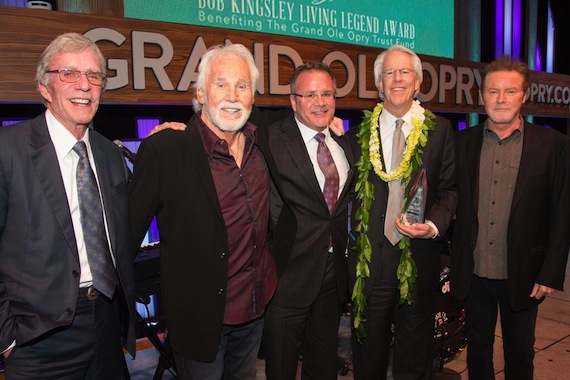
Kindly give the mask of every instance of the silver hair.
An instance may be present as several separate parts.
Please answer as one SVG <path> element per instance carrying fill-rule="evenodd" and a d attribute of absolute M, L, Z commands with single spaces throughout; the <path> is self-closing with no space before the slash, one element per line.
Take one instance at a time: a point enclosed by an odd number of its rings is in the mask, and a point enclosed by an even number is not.
<path fill-rule="evenodd" d="M 95 54 L 99 63 L 101 73 L 106 74 L 105 59 L 98 46 L 93 41 L 81 34 L 75 33 L 65 33 L 55 38 L 46 48 L 41 55 L 36 70 L 36 84 L 41 84 L 45 86 L 49 83 L 50 77 L 47 72 L 47 71 L 55 69 L 50 67 L 55 57 L 64 53 L 79 53 L 89 49 Z M 104 89 L 106 82 L 104 81 L 101 87 Z"/>
<path fill-rule="evenodd" d="M 387 55 L 391 53 L 396 51 L 400 51 L 406 53 L 410 55 L 412 59 L 413 67 L 416 77 L 419 80 L 420 84 L 423 82 L 423 73 L 422 64 L 420 59 L 415 52 L 399 44 L 396 44 L 379 54 L 374 63 L 374 77 L 375 83 L 379 91 L 380 99 L 384 100 L 384 93 L 380 91 L 379 85 L 383 71 L 383 67 L 384 61 Z"/>

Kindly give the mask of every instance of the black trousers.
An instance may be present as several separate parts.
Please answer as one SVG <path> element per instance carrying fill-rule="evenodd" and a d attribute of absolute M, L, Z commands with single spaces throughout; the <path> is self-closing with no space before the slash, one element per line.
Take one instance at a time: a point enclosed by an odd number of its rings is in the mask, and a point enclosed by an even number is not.
<path fill-rule="evenodd" d="M 500 311 L 505 367 L 505 380 L 524 380 L 533 378 L 533 367 L 535 331 L 538 307 L 514 312 L 509 305 L 507 280 L 490 280 L 473 275 L 471 286 L 465 305 L 466 316 L 467 358 L 469 376 L 471 380 L 483 380 L 494 379 L 493 348 L 498 311 Z"/>
<path fill-rule="evenodd" d="M 49 332 L 27 345 L 14 347 L 8 359 L 4 359 L 7 380 L 49 380 L 58 379 L 81 380 L 118 380 L 122 378 L 124 357 L 121 342 L 117 301 L 111 301 L 100 295 L 96 300 L 90 301 L 86 298 L 78 300 L 75 317 L 72 324 Z"/>
<path fill-rule="evenodd" d="M 265 372 L 268 380 L 295 380 L 300 354 L 303 358 L 301 380 L 337 380 L 337 350 L 338 330 L 342 308 L 339 300 L 332 254 L 330 254 L 320 291 L 314 302 L 308 308 L 298 308 L 286 307 L 279 305 L 279 294 L 276 294 L 267 308 L 262 341 L 262 347 L 266 362 Z"/>
<path fill-rule="evenodd" d="M 380 259 L 379 271 L 374 279 L 371 294 L 367 299 L 366 320 L 365 324 L 366 336 L 362 343 L 357 342 L 353 333 L 354 380 L 379 380 L 386 379 L 392 340 L 394 338 L 393 364 L 392 369 L 394 379 L 398 380 L 402 379 L 427 380 L 431 378 L 433 355 L 434 319 L 436 296 L 436 292 L 422 293 L 414 289 L 412 296 L 414 302 L 410 305 L 399 305 L 399 295 L 397 274 L 396 270 L 400 260 L 400 250 L 386 244 L 382 247 L 379 255 L 373 259 Z M 439 260 L 438 256 L 433 260 Z"/>

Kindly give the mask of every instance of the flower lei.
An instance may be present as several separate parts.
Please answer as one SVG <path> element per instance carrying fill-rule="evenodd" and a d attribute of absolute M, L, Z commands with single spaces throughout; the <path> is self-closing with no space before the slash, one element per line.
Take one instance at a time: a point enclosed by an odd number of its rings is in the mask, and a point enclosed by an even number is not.
<path fill-rule="evenodd" d="M 370 276 L 369 266 L 372 252 L 372 248 L 367 234 L 369 226 L 370 209 L 374 198 L 374 186 L 369 179 L 369 175 L 371 168 L 385 182 L 399 180 L 406 185 L 404 205 L 408 196 L 411 176 L 422 164 L 421 154 L 427 143 L 428 132 L 435 130 L 435 115 L 422 107 L 416 99 L 412 105 L 412 127 L 400 165 L 397 169 L 390 173 L 383 171 L 380 151 L 379 128 L 379 118 L 383 108 L 383 103 L 377 104 L 373 111 L 365 110 L 364 117 L 357 135 L 361 151 L 361 156 L 356 165 L 359 174 L 355 189 L 360 205 L 355 215 L 356 224 L 355 231 L 359 232 L 354 249 L 357 255 L 356 274 L 356 280 L 352 294 L 354 326 L 357 339 L 360 343 L 366 335 L 364 327 L 366 304 L 364 293 L 365 279 Z M 411 295 L 417 276 L 417 269 L 411 254 L 409 237 L 403 236 L 399 243 L 401 254 L 397 274 L 399 282 L 400 298 L 400 305 L 406 302 L 411 305 L 413 301 Z"/>

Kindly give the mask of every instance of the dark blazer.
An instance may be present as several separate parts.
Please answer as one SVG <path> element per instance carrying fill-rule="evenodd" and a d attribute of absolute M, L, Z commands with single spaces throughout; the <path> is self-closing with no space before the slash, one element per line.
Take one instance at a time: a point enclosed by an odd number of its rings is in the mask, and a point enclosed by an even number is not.
<path fill-rule="evenodd" d="M 515 311 L 535 306 L 539 301 L 529 297 L 535 282 L 553 288 L 562 290 L 570 241 L 570 150 L 567 138 L 555 131 L 525 122 L 524 127 L 522 155 L 509 218 L 507 241 L 508 286 L 510 305 Z M 478 226 L 477 212 L 479 167 L 484 124 L 457 133 L 457 172 L 460 196 L 457 211 L 457 219 L 452 240 L 451 271 L 451 293 L 464 300 L 468 295 L 474 266 L 473 251 L 477 240 Z"/>
<path fill-rule="evenodd" d="M 273 243 L 274 247 L 273 251 L 279 276 L 277 292 L 279 293 L 278 301 L 281 306 L 305 308 L 312 303 L 320 290 L 327 262 L 329 241 L 331 236 L 334 249 L 334 263 L 340 300 L 343 303 L 347 294 L 347 267 L 345 255 L 348 231 L 347 226 L 347 208 L 354 170 L 352 154 L 347 141 L 344 137 L 339 138 L 331 134 L 345 152 L 349 165 L 349 171 L 346 184 L 337 202 L 335 211 L 331 216 L 314 172 L 313 166 L 293 114 L 268 127 L 269 144 L 272 158 L 275 162 L 278 174 L 273 176 L 274 188 L 272 195 L 272 215 L 278 217 L 274 230 Z"/>
<path fill-rule="evenodd" d="M 216 355 L 221 334 L 226 301 L 228 267 L 225 255 L 228 250 L 227 232 L 206 152 L 199 132 L 194 125 L 195 114 L 189 122 L 185 131 L 166 130 L 151 136 L 144 140 L 138 150 L 130 193 L 131 208 L 134 243 L 133 250 L 137 249 L 152 219 L 156 215 L 161 237 L 160 251 L 162 301 L 165 307 L 171 345 L 181 356 L 200 361 L 212 361 Z M 267 138 L 263 128 L 257 128 L 257 144 L 267 160 L 268 155 Z M 271 159 L 267 162 L 270 173 L 275 171 Z"/>
<path fill-rule="evenodd" d="M 423 164 L 411 177 L 412 182 L 423 168 L 426 168 L 428 190 L 427 195 L 425 217 L 436 225 L 441 236 L 445 236 L 450 221 L 454 214 L 457 201 L 457 191 L 454 158 L 455 154 L 454 133 L 450 123 L 447 119 L 436 116 L 436 130 L 428 133 L 428 141 L 421 156 Z M 378 272 L 380 248 L 383 245 L 391 245 L 384 235 L 384 224 L 388 195 L 388 184 L 371 171 L 369 178 L 374 186 L 374 198 L 370 212 L 370 219 L 368 236 L 372 247 L 372 254 L 370 266 L 370 276 L 365 282 L 364 293 L 366 297 L 370 296 L 372 284 Z M 415 286 L 420 291 L 428 292 L 435 290 L 439 282 L 441 238 L 433 239 L 411 239 L 411 249 L 418 271 L 418 277 Z M 353 128 L 348 135 L 357 160 L 361 154 L 356 135 L 358 128 Z M 351 249 L 349 253 L 349 267 L 352 286 L 355 279 L 356 255 Z M 356 225 L 354 214 L 360 205 L 356 200 L 352 206 L 353 219 L 352 226 Z"/>
<path fill-rule="evenodd" d="M 5 350 L 15 339 L 18 345 L 23 345 L 52 330 L 72 323 L 78 296 L 80 267 L 75 237 L 66 194 L 55 150 L 49 135 L 45 115 L 43 114 L 33 119 L 0 129 L 0 350 Z M 128 186 L 130 174 L 120 151 L 114 144 L 95 131 L 90 131 L 90 142 L 97 170 L 112 249 L 115 257 L 121 287 L 116 296 L 126 299 L 129 314 L 126 318 L 130 323 L 122 328 L 126 333 L 126 345 L 133 356 L 135 352 L 135 336 L 134 332 L 135 306 L 133 259 L 130 249 L 131 240 L 128 219 Z"/>

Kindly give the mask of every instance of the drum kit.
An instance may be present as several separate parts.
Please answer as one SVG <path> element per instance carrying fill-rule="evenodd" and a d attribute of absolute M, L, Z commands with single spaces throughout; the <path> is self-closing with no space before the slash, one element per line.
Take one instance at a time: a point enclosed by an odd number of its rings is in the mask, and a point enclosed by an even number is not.
<path fill-rule="evenodd" d="M 436 371 L 442 371 L 444 364 L 456 358 L 463 350 L 467 346 L 467 341 L 465 333 L 465 310 L 461 302 L 449 294 L 450 290 L 450 283 L 449 276 L 450 270 L 448 266 L 443 266 L 440 273 L 439 290 L 434 321 L 434 335 L 433 366 Z"/>

